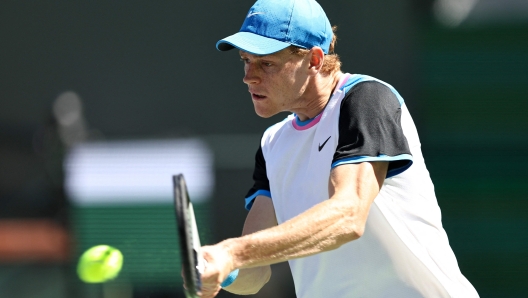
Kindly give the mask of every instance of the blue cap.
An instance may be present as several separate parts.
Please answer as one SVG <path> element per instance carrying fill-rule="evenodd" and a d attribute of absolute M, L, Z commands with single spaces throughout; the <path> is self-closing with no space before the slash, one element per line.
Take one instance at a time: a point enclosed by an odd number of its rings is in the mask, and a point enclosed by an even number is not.
<path fill-rule="evenodd" d="M 250 9 L 242 26 L 238 33 L 225 38 L 217 42 L 216 46 L 219 51 L 226 51 L 235 48 L 257 55 L 265 55 L 277 52 L 292 45 L 307 49 L 317 46 L 321 48 L 325 54 L 328 54 L 330 44 L 333 37 L 332 29 L 329 21 L 325 13 L 319 4 L 314 0 L 258 0 Z"/>

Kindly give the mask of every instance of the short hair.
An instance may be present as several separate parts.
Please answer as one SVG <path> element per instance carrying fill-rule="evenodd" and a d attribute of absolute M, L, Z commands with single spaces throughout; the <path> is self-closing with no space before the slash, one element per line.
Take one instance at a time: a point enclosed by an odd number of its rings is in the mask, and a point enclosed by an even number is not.
<path fill-rule="evenodd" d="M 337 37 L 335 33 L 337 29 L 337 26 L 333 26 L 332 29 L 333 33 L 333 37 L 329 49 L 328 54 L 325 55 L 323 65 L 321 71 L 322 75 L 329 75 L 338 71 L 340 71 L 341 66 L 341 62 L 339 56 L 334 52 L 337 39 Z M 303 57 L 308 54 L 310 50 L 295 46 L 289 46 L 291 54 L 297 55 Z"/>

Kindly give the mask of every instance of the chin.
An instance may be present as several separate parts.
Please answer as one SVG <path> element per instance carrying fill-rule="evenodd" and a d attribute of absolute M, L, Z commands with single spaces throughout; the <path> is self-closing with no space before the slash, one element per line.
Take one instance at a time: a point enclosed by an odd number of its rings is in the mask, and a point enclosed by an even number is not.
<path fill-rule="evenodd" d="M 260 109 L 257 107 L 255 107 L 255 112 L 259 117 L 264 118 L 269 118 L 274 116 L 278 114 L 278 112 L 273 111 L 264 109 Z"/>
<path fill-rule="evenodd" d="M 259 105 L 259 104 L 254 102 L 254 109 L 256 114 L 260 117 L 265 118 L 269 118 L 278 113 L 272 110 L 274 109 L 270 109 L 264 105 Z"/>
<path fill-rule="evenodd" d="M 259 117 L 264 118 L 269 118 L 275 115 L 276 114 L 268 113 L 261 113 L 257 111 L 256 112 L 256 113 Z"/>

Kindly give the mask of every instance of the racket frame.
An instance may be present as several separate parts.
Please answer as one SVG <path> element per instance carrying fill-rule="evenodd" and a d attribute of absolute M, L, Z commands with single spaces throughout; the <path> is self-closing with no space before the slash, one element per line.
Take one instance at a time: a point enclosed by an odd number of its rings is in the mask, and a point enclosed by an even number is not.
<path fill-rule="evenodd" d="M 200 250 L 201 246 L 196 222 L 192 203 L 191 203 L 183 174 L 173 175 L 174 206 L 176 215 L 177 231 L 179 239 L 182 265 L 182 271 L 185 284 L 184 292 L 187 298 L 198 298 L 201 290 L 201 275 L 204 269 L 204 261 Z"/>

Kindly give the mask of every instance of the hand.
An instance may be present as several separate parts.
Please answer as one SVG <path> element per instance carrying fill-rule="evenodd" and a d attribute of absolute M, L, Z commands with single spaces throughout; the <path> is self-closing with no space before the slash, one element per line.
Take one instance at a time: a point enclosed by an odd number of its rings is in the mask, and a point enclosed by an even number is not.
<path fill-rule="evenodd" d="M 234 270 L 232 257 L 227 248 L 220 243 L 216 245 L 202 247 L 202 254 L 206 262 L 204 273 L 202 275 L 202 287 L 201 298 L 211 298 L 216 296 L 221 289 L 220 285 L 227 277 L 232 270 Z"/>

